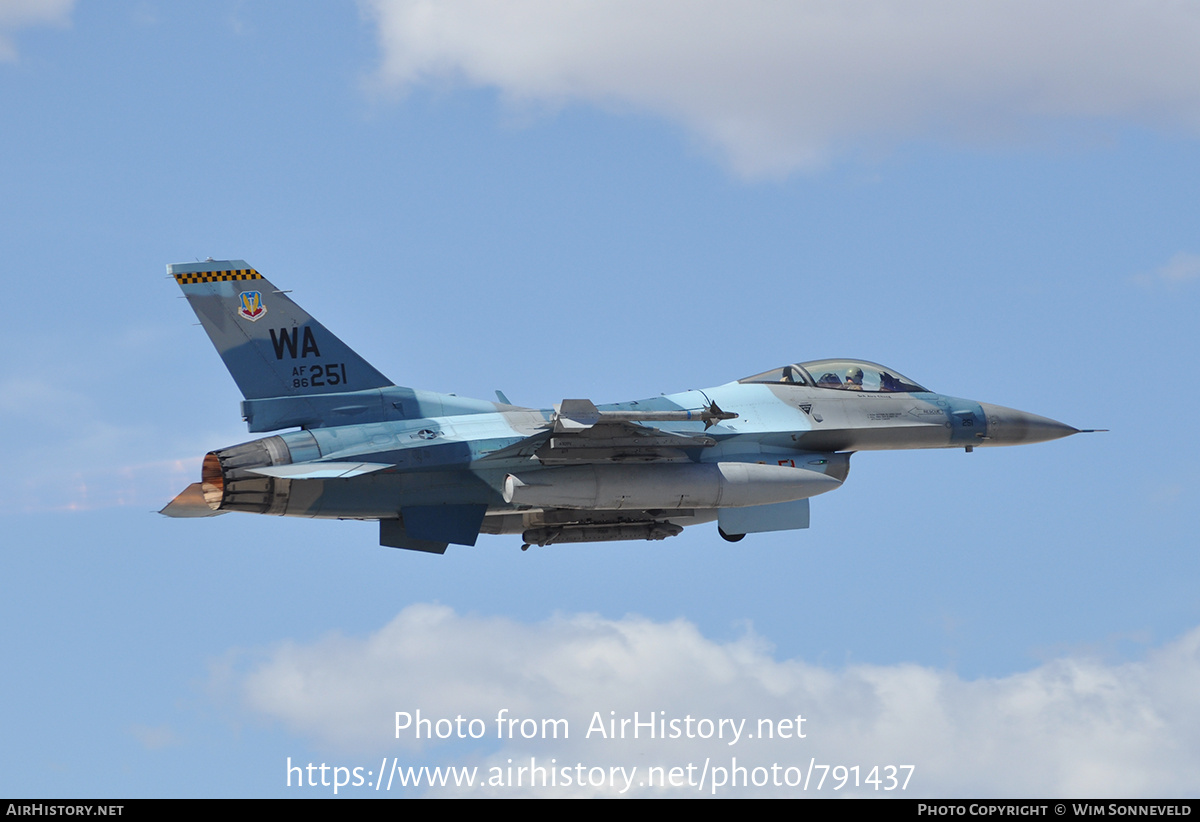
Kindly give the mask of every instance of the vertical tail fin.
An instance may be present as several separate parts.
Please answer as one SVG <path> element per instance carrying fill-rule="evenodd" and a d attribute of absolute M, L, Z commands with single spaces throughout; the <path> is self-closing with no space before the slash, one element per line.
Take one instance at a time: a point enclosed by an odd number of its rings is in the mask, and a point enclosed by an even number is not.
<path fill-rule="evenodd" d="M 296 397 L 389 387 L 393 383 L 242 260 L 210 261 L 168 265 L 168 273 L 175 278 L 246 400 L 279 397 Z"/>

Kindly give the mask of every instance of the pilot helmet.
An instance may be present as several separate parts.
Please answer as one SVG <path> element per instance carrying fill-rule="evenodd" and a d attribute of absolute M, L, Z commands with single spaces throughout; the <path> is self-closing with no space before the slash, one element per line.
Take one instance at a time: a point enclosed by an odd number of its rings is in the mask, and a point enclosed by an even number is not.
<path fill-rule="evenodd" d="M 861 368 L 856 366 L 849 368 L 846 372 L 845 381 L 847 384 L 862 385 L 863 381 L 863 373 Z"/>

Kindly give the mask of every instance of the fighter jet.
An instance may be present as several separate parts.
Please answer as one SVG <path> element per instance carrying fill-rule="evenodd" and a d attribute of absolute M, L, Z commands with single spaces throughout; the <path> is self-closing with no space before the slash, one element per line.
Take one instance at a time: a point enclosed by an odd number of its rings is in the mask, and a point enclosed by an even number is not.
<path fill-rule="evenodd" d="M 934 393 L 889 367 L 861 360 L 828 359 L 790 364 L 711 388 L 600 406 L 587 399 L 565 399 L 551 410 L 515 406 L 497 391 L 497 403 L 397 386 L 242 260 L 210 261 L 167 266 L 244 396 L 240 409 L 251 433 L 281 432 L 206 454 L 200 477 L 160 512 L 171 517 L 211 516 L 230 512 L 379 521 L 380 545 L 441 554 L 451 545 L 474 545 L 480 534 L 521 534 L 523 547 L 619 540 L 659 540 L 680 534 L 686 526 L 715 521 L 722 538 L 809 527 L 809 498 L 839 488 L 847 477 L 852 453 L 875 450 L 988 447 L 1049 441 L 1081 432 L 1070 425 L 1014 409 Z"/>

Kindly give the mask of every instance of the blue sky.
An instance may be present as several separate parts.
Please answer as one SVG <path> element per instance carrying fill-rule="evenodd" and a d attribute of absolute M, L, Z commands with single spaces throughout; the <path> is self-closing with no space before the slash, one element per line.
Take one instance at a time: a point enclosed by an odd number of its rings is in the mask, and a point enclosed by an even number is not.
<path fill-rule="evenodd" d="M 0 654 L 0 793 L 39 796 L 324 796 L 331 790 L 287 787 L 286 760 L 376 768 L 384 756 L 412 765 L 492 766 L 535 757 L 602 767 L 713 762 L 915 765 L 908 795 L 1193 796 L 1200 755 L 1198 552 L 1189 512 L 1197 483 L 1195 311 L 1200 294 L 1198 12 L 1180 4 L 956 2 L 758 3 L 187 3 L 0 0 L 0 209 L 9 311 L 1 328 L 0 411 L 9 457 L 0 490 Z M 671 540 L 520 551 L 517 537 L 488 537 L 438 558 L 379 548 L 374 526 L 233 515 L 189 523 L 152 513 L 197 476 L 204 452 L 246 440 L 236 389 L 163 266 L 207 257 L 246 259 L 399 384 L 545 407 L 568 396 L 608 402 L 715 385 L 789 362 L 835 356 L 881 361 L 935 390 L 1113 431 L 1016 449 L 858 454 L 844 489 L 814 501 L 812 529 L 726 543 L 704 525 Z M 583 737 L 591 716 L 610 712 L 757 719 L 807 716 L 805 740 L 601 740 Z M 502 707 L 526 717 L 569 717 L 571 740 L 470 740 L 430 744 L 394 735 L 395 711 L 492 719 Z M 535 789 L 547 795 L 610 794 L 615 788 Z M 798 795 L 767 785 L 725 793 Z"/>

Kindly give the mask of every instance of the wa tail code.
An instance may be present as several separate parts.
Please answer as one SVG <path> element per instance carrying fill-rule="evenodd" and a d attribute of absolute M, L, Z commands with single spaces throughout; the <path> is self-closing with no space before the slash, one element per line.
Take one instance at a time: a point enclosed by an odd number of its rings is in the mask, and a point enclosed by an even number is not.
<path fill-rule="evenodd" d="M 293 328 L 269 329 L 270 336 L 276 359 L 282 361 L 285 351 L 290 359 L 297 359 L 298 337 L 299 328 Z M 320 352 L 314 334 L 308 326 L 304 326 L 301 340 L 299 346 L 300 351 L 299 358 L 305 358 L 309 356 L 320 357 Z"/>

